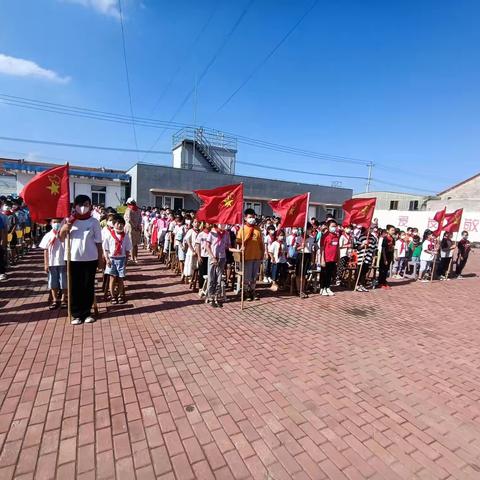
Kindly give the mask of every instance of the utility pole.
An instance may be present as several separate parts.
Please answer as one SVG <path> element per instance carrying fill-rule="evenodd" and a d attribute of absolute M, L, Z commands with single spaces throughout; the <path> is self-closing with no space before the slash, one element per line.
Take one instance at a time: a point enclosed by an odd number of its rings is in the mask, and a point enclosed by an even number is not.
<path fill-rule="evenodd" d="M 367 165 L 368 169 L 368 176 L 366 184 L 366 188 L 365 190 L 367 194 L 368 192 L 369 194 L 371 185 L 372 177 L 372 170 L 374 165 L 373 162 L 370 161 Z"/>

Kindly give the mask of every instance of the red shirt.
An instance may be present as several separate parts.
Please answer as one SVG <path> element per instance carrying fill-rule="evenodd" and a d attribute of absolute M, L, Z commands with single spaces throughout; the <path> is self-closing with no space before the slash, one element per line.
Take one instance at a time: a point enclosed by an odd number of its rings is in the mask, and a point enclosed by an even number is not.
<path fill-rule="evenodd" d="M 324 262 L 336 262 L 338 257 L 339 237 L 337 233 L 328 232 L 324 235 L 322 235 L 321 240 L 321 248 L 323 252 Z"/>

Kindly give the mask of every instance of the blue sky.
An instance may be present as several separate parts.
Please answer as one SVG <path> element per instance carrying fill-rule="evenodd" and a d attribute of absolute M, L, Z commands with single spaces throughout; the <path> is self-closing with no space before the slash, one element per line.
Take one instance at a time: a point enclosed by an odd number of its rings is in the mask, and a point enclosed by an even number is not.
<path fill-rule="evenodd" d="M 379 0 L 358 0 L 320 1 L 287 40 L 225 107 L 219 108 L 312 4 L 311 0 L 191 0 L 122 0 L 134 115 L 169 121 L 210 62 L 211 66 L 198 84 L 196 117 L 199 124 L 242 135 L 337 156 L 352 157 L 375 162 L 372 189 L 398 191 L 437 191 L 478 172 L 478 153 L 480 149 L 480 31 L 478 27 L 480 4 L 477 0 L 387 2 Z M 117 0 L 1 0 L 0 5 L 0 93 L 130 115 L 130 111 Z M 135 148 L 131 126 L 20 108 L 0 103 L 0 136 Z M 0 156 L 68 160 L 73 164 L 126 168 L 138 159 L 165 164 L 171 163 L 171 156 L 85 150 L 0 141 Z M 335 175 L 367 176 L 366 166 L 327 161 L 240 145 L 237 160 Z M 330 185 L 337 179 L 262 169 L 238 164 L 237 173 Z M 162 130 L 137 126 L 138 148 L 149 149 Z M 174 122 L 193 123 L 195 102 L 192 96 L 174 118 Z M 170 150 L 173 130 L 164 131 L 155 149 Z M 338 179 L 347 187 L 363 192 L 366 183 L 361 180 Z M 245 7 L 249 7 L 231 37 L 224 41 Z M 384 184 L 379 181 L 400 184 L 405 188 Z M 224 46 L 213 63 L 211 58 Z M 209 18 L 209 26 L 199 35 Z"/>

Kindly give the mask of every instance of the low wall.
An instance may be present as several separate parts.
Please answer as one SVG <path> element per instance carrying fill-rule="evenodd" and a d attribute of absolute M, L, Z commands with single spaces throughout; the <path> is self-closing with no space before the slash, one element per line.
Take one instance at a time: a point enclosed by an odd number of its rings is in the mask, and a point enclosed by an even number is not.
<path fill-rule="evenodd" d="M 404 230 L 408 227 L 415 227 L 419 229 L 420 235 L 422 235 L 424 230 L 428 228 L 434 231 L 437 227 L 437 223 L 433 219 L 436 211 L 409 211 L 387 210 L 375 210 L 374 218 L 378 218 L 378 222 L 380 227 L 384 228 L 387 223 Z M 465 230 L 469 232 L 469 239 L 473 242 L 480 242 L 480 211 L 464 211 L 460 227 L 460 232 Z M 461 237 L 459 232 L 458 238 Z"/>

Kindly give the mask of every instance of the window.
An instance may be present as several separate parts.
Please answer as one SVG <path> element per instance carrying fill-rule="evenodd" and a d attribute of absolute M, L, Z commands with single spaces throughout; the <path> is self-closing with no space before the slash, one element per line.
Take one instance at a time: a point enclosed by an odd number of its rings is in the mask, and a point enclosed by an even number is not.
<path fill-rule="evenodd" d="M 184 200 L 183 197 L 173 197 L 173 209 L 176 210 L 174 211 L 183 209 L 184 204 Z"/>
<path fill-rule="evenodd" d="M 391 200 L 390 203 L 390 208 L 388 209 L 393 210 L 398 210 L 398 203 L 400 203 L 396 200 Z"/>
<path fill-rule="evenodd" d="M 91 191 L 92 203 L 95 205 L 101 205 L 105 206 L 106 202 L 106 193 L 107 187 L 105 186 L 92 185 L 91 187 Z"/>
<path fill-rule="evenodd" d="M 255 202 L 244 202 L 244 209 L 248 209 L 249 208 L 254 210 L 256 214 L 257 215 L 261 215 L 262 210 L 261 205 L 261 203 Z"/>
<path fill-rule="evenodd" d="M 335 219 L 337 218 L 337 214 L 336 209 L 331 207 L 327 207 L 326 209 L 326 213 L 332 215 Z"/>
<path fill-rule="evenodd" d="M 155 203 L 156 207 L 161 208 L 169 208 L 173 210 L 180 210 L 184 208 L 184 197 L 164 196 L 155 196 Z"/>
<path fill-rule="evenodd" d="M 412 211 L 418 210 L 418 200 L 414 200 L 416 201 L 410 201 L 409 204 L 409 210 Z"/>

